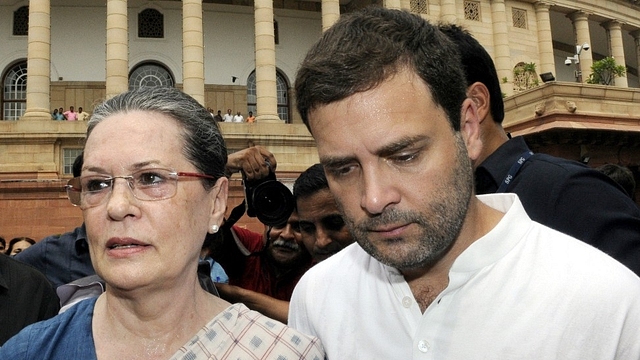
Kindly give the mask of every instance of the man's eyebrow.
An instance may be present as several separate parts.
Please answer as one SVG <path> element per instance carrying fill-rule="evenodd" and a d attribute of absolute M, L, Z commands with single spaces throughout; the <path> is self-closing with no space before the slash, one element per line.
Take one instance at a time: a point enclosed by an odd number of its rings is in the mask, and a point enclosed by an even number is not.
<path fill-rule="evenodd" d="M 425 141 L 428 137 L 424 135 L 415 135 L 401 138 L 376 150 L 375 154 L 380 157 L 387 157 L 395 154 L 407 148 L 412 146 L 417 143 Z"/>
<path fill-rule="evenodd" d="M 327 157 L 322 157 L 321 156 L 320 161 L 324 168 L 330 168 L 334 169 L 338 168 L 352 164 L 357 161 L 355 157 L 335 157 L 329 156 Z"/>

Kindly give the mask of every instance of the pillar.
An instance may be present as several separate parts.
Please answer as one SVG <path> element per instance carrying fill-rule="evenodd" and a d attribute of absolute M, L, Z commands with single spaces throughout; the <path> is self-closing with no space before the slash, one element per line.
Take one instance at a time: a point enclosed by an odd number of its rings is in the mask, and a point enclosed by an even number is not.
<path fill-rule="evenodd" d="M 277 95 L 275 53 L 274 24 L 274 16 L 272 0 L 254 0 L 255 22 L 255 51 L 256 73 L 257 113 L 256 120 L 260 122 L 280 122 L 277 110 Z"/>
<path fill-rule="evenodd" d="M 340 9 L 339 0 L 322 0 L 321 4 L 322 12 L 322 28 L 323 32 L 329 28 L 336 22 L 337 22 L 340 16 Z"/>
<path fill-rule="evenodd" d="M 183 27 L 183 41 L 182 45 L 183 57 L 183 91 L 191 96 L 205 107 L 204 78 L 204 54 L 203 31 L 202 4 L 202 0 L 182 0 L 183 10 Z"/>
<path fill-rule="evenodd" d="M 106 97 L 110 98 L 118 94 L 128 90 L 128 35 L 127 0 L 107 0 L 107 18 L 106 41 Z"/>
<path fill-rule="evenodd" d="M 27 60 L 27 72 L 26 107 L 23 119 L 28 120 L 51 120 L 50 107 L 50 52 L 51 46 L 50 23 L 50 0 L 29 0 L 29 18 L 28 37 Z"/>
<path fill-rule="evenodd" d="M 621 65 L 626 67 L 626 62 L 624 52 L 623 40 L 622 35 L 622 25 L 619 21 L 612 20 L 610 21 L 606 22 L 602 25 L 608 32 L 610 56 L 612 56 L 615 60 L 617 65 Z M 628 87 L 627 74 L 626 76 L 626 72 L 624 76 L 615 78 L 615 86 L 620 87 Z"/>
<path fill-rule="evenodd" d="M 513 71 L 511 61 L 505 3 L 504 0 L 491 0 L 491 12 L 493 27 L 494 53 L 494 59 L 499 79 L 507 78 L 509 82 L 505 83 L 501 81 L 500 85 L 503 93 L 507 95 L 513 95 Z"/>
<path fill-rule="evenodd" d="M 553 50 L 552 36 L 549 11 L 550 5 L 544 2 L 539 1 L 535 3 L 536 19 L 538 31 L 538 43 L 540 60 L 539 73 L 544 73 L 551 72 L 555 75 L 555 64 Z"/>
<path fill-rule="evenodd" d="M 398 10 L 401 9 L 401 0 L 383 0 L 384 7 L 388 9 L 394 9 Z"/>
<path fill-rule="evenodd" d="M 456 0 L 440 0 L 440 6 L 441 12 L 440 17 L 441 21 L 445 23 L 455 23 L 457 18 L 456 13 Z"/>
<path fill-rule="evenodd" d="M 578 11 L 567 15 L 573 23 L 576 36 L 576 45 L 581 45 L 585 43 L 591 45 L 588 20 L 588 14 L 582 11 Z M 582 71 L 582 75 L 581 79 L 584 84 L 591 74 L 591 67 L 593 63 L 592 53 L 591 50 L 587 51 L 583 50 L 579 56 L 580 62 L 578 65 L 578 71 Z"/>

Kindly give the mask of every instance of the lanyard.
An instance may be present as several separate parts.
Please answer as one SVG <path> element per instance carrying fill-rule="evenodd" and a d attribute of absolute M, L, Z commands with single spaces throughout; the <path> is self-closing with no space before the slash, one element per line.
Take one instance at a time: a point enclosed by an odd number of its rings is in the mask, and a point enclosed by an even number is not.
<path fill-rule="evenodd" d="M 505 177 L 501 184 L 496 193 L 501 193 L 505 192 L 513 179 L 527 160 L 533 155 L 532 151 L 528 150 L 521 154 L 514 164 L 510 168 L 508 173 Z"/>

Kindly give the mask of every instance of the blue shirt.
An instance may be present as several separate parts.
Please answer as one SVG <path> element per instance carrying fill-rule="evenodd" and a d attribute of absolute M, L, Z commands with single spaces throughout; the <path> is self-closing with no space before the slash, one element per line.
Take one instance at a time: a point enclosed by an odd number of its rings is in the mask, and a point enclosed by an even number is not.
<path fill-rule="evenodd" d="M 54 289 L 63 284 L 66 284 L 78 279 L 95 274 L 91 261 L 89 252 L 85 227 L 84 224 L 72 231 L 59 235 L 53 235 L 45 238 L 16 255 L 14 259 L 33 266 L 45 275 L 53 285 Z"/>
<path fill-rule="evenodd" d="M 7 360 L 30 359 L 37 360 L 46 359 L 50 360 L 63 359 L 93 360 L 97 358 L 92 332 L 92 320 L 95 302 L 97 298 L 82 301 L 65 312 L 50 319 L 30 325 L 8 341 L 0 349 L 0 359 Z"/>

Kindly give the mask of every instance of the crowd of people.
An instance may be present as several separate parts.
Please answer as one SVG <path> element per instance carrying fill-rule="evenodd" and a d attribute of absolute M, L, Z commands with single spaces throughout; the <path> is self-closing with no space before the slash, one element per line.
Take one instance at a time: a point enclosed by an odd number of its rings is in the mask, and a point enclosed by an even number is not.
<path fill-rule="evenodd" d="M 241 112 L 242 111 L 237 111 L 235 116 L 232 114 L 232 110 L 228 109 L 224 115 L 221 114 L 221 110 L 217 110 L 217 114 L 214 114 L 212 109 L 209 107 L 207 109 L 213 118 L 217 122 L 229 122 L 240 123 L 244 122 L 249 123 L 255 123 L 256 119 L 254 115 L 253 116 L 253 111 L 249 111 L 246 120 L 244 117 Z"/>
<path fill-rule="evenodd" d="M 47 237 L 11 258 L 0 255 L 0 359 L 134 358 L 157 359 L 405 359 L 426 356 L 437 359 L 640 359 L 640 210 L 633 200 L 635 182 L 619 165 L 592 169 L 583 164 L 532 152 L 521 137 L 511 137 L 503 130 L 504 108 L 497 72 L 490 56 L 471 34 L 458 25 L 433 24 L 409 12 L 368 7 L 342 16 L 312 47 L 299 68 L 295 86 L 298 111 L 315 140 L 320 161 L 299 174 L 291 191 L 293 209 L 258 233 L 237 225 L 254 205 L 252 196 L 230 210 L 227 201 L 229 177 L 240 172 L 245 183 L 267 182 L 277 170 L 278 160 L 265 146 L 253 146 L 229 154 L 216 122 L 233 122 L 241 113 L 214 114 L 178 89 L 141 88 L 120 94 L 96 107 L 89 120 L 84 151 L 76 160 L 66 190 L 71 203 L 81 208 L 85 221 L 69 233 Z M 6 249 L 17 249 L 22 239 Z"/>
<path fill-rule="evenodd" d="M 59 109 L 54 109 L 51 115 L 52 120 L 63 121 L 63 120 L 70 121 L 87 121 L 91 115 L 85 111 L 84 111 L 82 107 L 78 107 L 76 112 L 74 106 L 69 106 L 69 110 L 65 111 L 61 106 Z"/>

